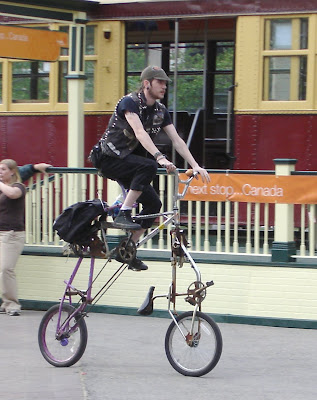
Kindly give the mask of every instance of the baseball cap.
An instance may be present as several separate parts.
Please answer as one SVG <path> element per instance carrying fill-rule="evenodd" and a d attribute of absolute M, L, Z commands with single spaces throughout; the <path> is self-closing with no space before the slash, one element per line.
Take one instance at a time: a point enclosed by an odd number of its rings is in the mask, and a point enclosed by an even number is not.
<path fill-rule="evenodd" d="M 141 76 L 141 81 L 155 79 L 167 81 L 171 81 L 171 80 L 167 75 L 163 69 L 157 66 L 148 66 L 142 71 Z"/>

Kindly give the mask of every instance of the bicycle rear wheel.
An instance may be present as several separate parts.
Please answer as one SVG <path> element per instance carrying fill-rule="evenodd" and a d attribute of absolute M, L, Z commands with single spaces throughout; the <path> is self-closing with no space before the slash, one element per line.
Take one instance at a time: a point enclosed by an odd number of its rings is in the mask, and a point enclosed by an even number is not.
<path fill-rule="evenodd" d="M 87 345 L 88 333 L 85 320 L 81 318 L 76 322 L 76 316 L 70 320 L 64 328 L 64 332 L 61 338 L 56 338 L 57 323 L 59 314 L 59 304 L 58 304 L 51 307 L 44 315 L 40 324 L 38 334 L 38 341 L 41 353 L 46 360 L 51 364 L 57 367 L 68 367 L 76 363 L 83 355 Z M 60 321 L 62 325 L 66 319 L 76 310 L 73 306 L 63 303 Z M 77 323 L 77 328 L 72 332 L 69 330 Z"/>
<path fill-rule="evenodd" d="M 183 375 L 196 377 L 201 376 L 209 372 L 215 367 L 219 360 L 222 352 L 222 338 L 220 330 L 218 326 L 212 318 L 201 312 L 197 311 L 193 321 L 193 312 L 189 311 L 179 315 L 176 319 L 178 326 L 173 321 L 168 328 L 165 339 L 165 349 L 168 360 L 174 369 Z M 193 327 L 192 336 L 190 332 L 193 323 Z"/>

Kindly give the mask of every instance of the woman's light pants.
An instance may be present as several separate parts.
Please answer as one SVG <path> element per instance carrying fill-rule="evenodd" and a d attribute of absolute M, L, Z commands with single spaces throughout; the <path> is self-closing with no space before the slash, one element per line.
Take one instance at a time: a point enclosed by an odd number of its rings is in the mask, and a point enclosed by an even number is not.
<path fill-rule="evenodd" d="M 15 267 L 18 259 L 23 249 L 25 241 L 25 231 L 0 231 L 0 277 L 2 301 L 1 307 L 5 309 L 6 313 L 12 310 L 20 310 L 21 306 L 18 299 Z"/>

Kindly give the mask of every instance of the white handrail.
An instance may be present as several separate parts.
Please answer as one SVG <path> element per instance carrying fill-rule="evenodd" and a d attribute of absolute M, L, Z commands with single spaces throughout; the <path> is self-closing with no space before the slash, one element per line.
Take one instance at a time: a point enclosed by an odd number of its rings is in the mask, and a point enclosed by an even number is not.
<path fill-rule="evenodd" d="M 181 212 L 180 223 L 187 228 L 187 237 L 193 251 L 224 254 L 264 255 L 269 257 L 273 240 L 274 222 L 273 205 L 256 203 L 221 202 L 187 201 L 181 200 Z M 53 173 L 42 181 L 39 175 L 34 180 L 30 178 L 26 199 L 26 244 L 30 246 L 60 246 L 64 244 L 55 233 L 52 228 L 54 219 L 61 213 L 64 208 L 75 202 L 101 197 L 107 201 L 103 194 L 106 187 L 106 181 L 91 171 Z M 297 257 L 316 257 L 316 205 L 301 205 L 300 210 L 300 226 L 294 229 L 300 233 L 299 238 Z M 170 210 L 174 207 L 170 194 L 174 192 L 173 177 L 159 174 L 157 184 L 160 198 L 166 209 Z M 165 231 L 160 231 L 159 235 L 146 245 L 146 250 L 157 248 L 162 250 L 170 248 L 169 229 Z M 78 182 L 79 191 L 74 188 L 74 182 Z"/>

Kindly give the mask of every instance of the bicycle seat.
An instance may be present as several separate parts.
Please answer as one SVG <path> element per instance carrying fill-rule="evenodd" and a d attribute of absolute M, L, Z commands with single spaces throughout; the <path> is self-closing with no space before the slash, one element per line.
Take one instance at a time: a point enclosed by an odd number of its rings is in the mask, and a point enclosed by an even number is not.
<path fill-rule="evenodd" d="M 155 287 L 153 286 L 151 286 L 145 299 L 143 303 L 137 311 L 138 314 L 145 316 L 152 314 L 153 310 L 153 295 Z"/>

